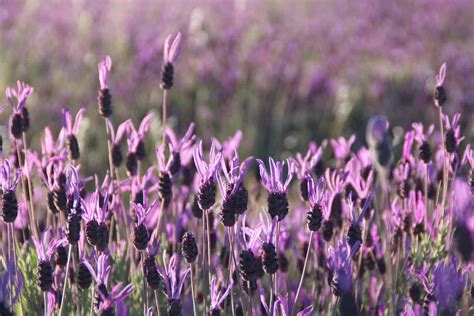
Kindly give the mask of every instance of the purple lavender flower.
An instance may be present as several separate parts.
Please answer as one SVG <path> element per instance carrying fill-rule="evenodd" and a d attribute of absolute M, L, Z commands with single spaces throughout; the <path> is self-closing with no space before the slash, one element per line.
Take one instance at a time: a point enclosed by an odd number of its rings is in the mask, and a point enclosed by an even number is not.
<path fill-rule="evenodd" d="M 303 201 L 308 201 L 308 194 L 307 175 L 313 172 L 315 167 L 320 161 L 322 157 L 323 151 L 327 145 L 327 141 L 323 141 L 319 148 L 315 142 L 311 142 L 309 145 L 309 149 L 304 157 L 299 153 L 296 154 L 295 165 L 296 165 L 297 175 L 300 182 L 300 191 L 301 197 Z"/>
<path fill-rule="evenodd" d="M 182 307 L 181 298 L 180 298 L 184 283 L 191 269 L 187 269 L 183 272 L 179 273 L 178 266 L 179 264 L 178 257 L 175 253 L 167 263 L 166 259 L 166 255 L 163 256 L 163 268 L 160 268 L 160 272 L 164 279 L 164 283 L 165 295 L 168 301 L 167 312 L 168 310 L 168 315 L 181 315 Z"/>
<path fill-rule="evenodd" d="M 285 162 L 281 161 L 276 162 L 270 157 L 269 159 L 270 173 L 268 173 L 262 160 L 257 159 L 263 186 L 266 188 L 269 194 L 267 199 L 268 203 L 268 211 L 273 220 L 273 218 L 277 217 L 279 221 L 283 220 L 289 212 L 289 207 L 287 194 L 290 183 L 296 170 L 295 164 L 292 159 L 287 159 L 286 161 L 288 171 L 287 172 L 286 180 L 283 179 L 283 169 Z"/>
<path fill-rule="evenodd" d="M 19 81 L 17 83 L 17 89 L 13 88 L 7 87 L 6 91 L 6 95 L 8 102 L 13 110 L 10 122 L 10 131 L 12 136 L 16 139 L 21 139 L 23 132 L 26 132 L 29 128 L 30 124 L 29 117 L 29 113 L 25 105 L 28 98 L 33 92 L 33 88 L 23 82 Z M 17 100 L 16 106 L 13 100 L 14 96 Z"/>
<path fill-rule="evenodd" d="M 460 127 L 460 123 L 461 115 L 458 113 L 453 116 L 452 121 L 450 121 L 448 115 L 443 115 L 443 122 L 445 126 L 446 130 L 445 137 L 445 148 L 447 152 L 451 154 L 455 153 L 460 143 L 464 139 L 461 135 Z"/>
<path fill-rule="evenodd" d="M 173 85 L 174 64 L 176 60 L 179 55 L 181 48 L 181 43 L 182 37 L 181 33 L 178 33 L 173 41 L 171 45 L 171 35 L 168 35 L 165 41 L 163 57 L 164 57 L 164 63 L 162 68 L 161 81 L 161 87 L 165 90 L 169 90 Z"/>
<path fill-rule="evenodd" d="M 446 91 L 444 85 L 444 83 L 446 75 L 446 63 L 443 63 L 437 75 L 436 76 L 436 86 L 433 94 L 435 106 L 440 107 L 444 105 L 447 100 L 447 96 Z"/>
<path fill-rule="evenodd" d="M 99 191 L 96 191 L 85 200 L 81 200 L 84 211 L 82 217 L 86 222 L 85 231 L 88 243 L 93 246 L 96 246 L 97 251 L 103 252 L 107 248 L 109 236 L 109 230 L 105 222 L 109 212 L 108 207 L 109 201 L 108 196 L 106 193 L 102 206 L 100 206 L 100 195 Z"/>
<path fill-rule="evenodd" d="M 148 245 L 146 249 L 147 256 L 143 261 L 145 277 L 148 285 L 151 289 L 155 290 L 159 289 L 162 282 L 162 277 L 159 273 L 155 257 L 160 251 L 160 240 L 156 236 L 156 230 L 152 235 L 152 236 Z"/>
<path fill-rule="evenodd" d="M 277 249 L 273 242 L 273 237 L 277 220 L 275 217 L 272 221 L 268 220 L 268 215 L 264 216 L 261 212 L 259 215 L 262 229 L 265 237 L 262 243 L 261 248 L 260 256 L 262 260 L 263 268 L 266 273 L 271 275 L 277 273 L 279 266 Z"/>
<path fill-rule="evenodd" d="M 330 281 L 332 290 L 336 296 L 340 296 L 346 293 L 352 293 L 354 289 L 353 284 L 352 269 L 351 258 L 357 251 L 360 246 L 360 242 L 356 242 L 351 248 L 345 242 L 339 241 L 336 249 L 330 247 L 329 250 L 328 267 L 332 273 L 333 276 Z"/>
<path fill-rule="evenodd" d="M 318 231 L 321 227 L 322 222 L 324 217 L 323 214 L 323 207 L 322 203 L 325 196 L 326 186 L 324 178 L 320 178 L 316 184 L 311 176 L 307 174 L 306 178 L 308 197 L 310 204 L 310 208 L 307 212 L 307 223 L 309 231 Z"/>
<path fill-rule="evenodd" d="M 224 293 L 218 290 L 217 280 L 214 276 L 211 282 L 210 293 L 211 300 L 210 309 L 210 315 L 215 316 L 220 316 L 221 312 L 221 306 L 229 294 L 231 294 L 233 284 L 232 280 Z"/>
<path fill-rule="evenodd" d="M 354 143 L 356 138 L 353 134 L 347 141 L 344 137 L 340 137 L 336 139 L 332 139 L 331 138 L 330 143 L 333 149 L 335 157 L 340 163 L 344 162 L 349 158 L 351 151 L 351 147 L 353 143 Z"/>
<path fill-rule="evenodd" d="M 67 142 L 68 149 L 69 151 L 69 155 L 71 160 L 78 160 L 80 156 L 80 150 L 76 135 L 78 132 L 80 123 L 85 109 L 81 108 L 76 115 L 76 116 L 73 122 L 72 114 L 69 108 L 67 108 L 62 110 L 62 116 L 63 134 Z"/>
<path fill-rule="evenodd" d="M 111 136 L 111 153 L 112 163 L 114 167 L 119 168 L 123 161 L 123 157 L 121 149 L 121 145 L 120 142 L 124 135 L 128 132 L 130 124 L 131 124 L 131 120 L 128 120 L 120 124 L 117 129 L 117 133 L 115 133 L 111 120 L 107 120 L 107 122 Z"/>
<path fill-rule="evenodd" d="M 161 203 L 163 203 L 165 208 L 166 209 L 171 201 L 173 195 L 171 174 L 170 170 L 175 162 L 174 156 L 172 154 L 166 163 L 165 160 L 165 148 L 163 144 L 157 148 L 156 152 L 156 156 L 158 164 L 157 167 L 159 173 L 158 178 L 158 190 L 160 198 Z"/>
<path fill-rule="evenodd" d="M 192 147 L 194 143 L 195 137 L 194 132 L 195 124 L 191 123 L 186 132 L 184 136 L 179 141 L 173 130 L 168 127 L 165 131 L 166 135 L 169 141 L 170 153 L 173 159 L 171 164 L 169 167 L 169 171 L 172 176 L 176 175 L 180 170 L 182 166 L 186 166 L 192 156 Z"/>
<path fill-rule="evenodd" d="M 100 86 L 98 100 L 98 105 L 99 113 L 102 117 L 107 118 L 112 115 L 112 99 L 109 88 L 109 76 L 111 69 L 112 65 L 112 61 L 110 56 L 106 56 L 98 65 L 99 73 L 99 80 Z"/>
<path fill-rule="evenodd" d="M 241 165 L 237 152 L 235 152 L 234 156 L 229 165 L 229 171 L 224 160 L 221 160 L 221 164 L 222 172 L 225 176 L 224 181 L 220 173 L 217 174 L 217 180 L 221 193 L 223 197 L 221 217 L 224 226 L 229 227 L 234 225 L 236 220 L 236 216 L 241 215 L 246 211 L 248 200 L 248 192 L 243 183 L 243 180 L 253 162 L 253 157 L 246 158 Z"/>
<path fill-rule="evenodd" d="M 150 206 L 146 208 L 140 204 L 131 203 L 135 210 L 137 215 L 137 221 L 134 228 L 133 238 L 133 242 L 135 246 L 138 250 L 145 250 L 148 244 L 150 237 L 150 235 L 144 223 L 146 216 L 155 208 L 156 200 Z"/>
<path fill-rule="evenodd" d="M 414 137 L 417 142 L 419 146 L 419 157 L 423 162 L 428 163 L 430 162 L 432 154 L 431 151 L 430 145 L 427 139 L 428 136 L 432 134 L 434 129 L 434 125 L 430 125 L 430 126 L 425 134 L 424 131 L 423 124 L 421 123 L 414 123 L 413 122 L 412 127 L 415 133 Z"/>
<path fill-rule="evenodd" d="M 114 315 L 115 306 L 121 302 L 125 298 L 130 295 L 133 291 L 134 287 L 132 284 L 128 284 L 128 285 L 122 288 L 122 283 L 119 283 L 113 287 L 110 293 L 106 295 L 101 292 L 99 292 L 103 300 L 98 311 L 98 314 L 104 316 Z"/>
<path fill-rule="evenodd" d="M 144 142 L 144 138 L 150 128 L 153 121 L 153 113 L 149 113 L 144 117 L 139 126 L 138 131 L 134 126 L 130 120 L 129 125 L 131 130 L 131 134 L 130 136 L 133 141 L 133 145 L 131 151 L 135 152 L 138 161 L 143 160 L 146 156 L 146 150 Z"/>
<path fill-rule="evenodd" d="M 53 237 L 52 236 L 51 230 L 47 230 L 42 233 L 40 241 L 34 235 L 32 238 L 34 244 L 38 255 L 39 260 L 38 267 L 38 284 L 40 288 L 43 292 L 47 292 L 51 290 L 53 282 L 53 267 L 51 261 L 53 255 L 57 247 L 64 244 L 65 240 L 58 240 Z"/>
<path fill-rule="evenodd" d="M 340 174 L 339 171 L 327 169 L 325 174 L 325 178 L 330 194 L 328 198 L 328 206 L 330 210 L 330 221 L 335 225 L 342 228 L 343 206 L 343 191 L 345 186 L 347 174 Z"/>
<path fill-rule="evenodd" d="M 2 167 L 1 192 L 2 193 L 1 198 L 2 213 L 1 215 L 3 219 L 6 223 L 13 223 L 17 217 L 19 209 L 18 202 L 16 194 L 16 187 L 18 183 L 20 174 L 20 170 L 16 170 L 15 174 L 12 174 L 12 171 L 9 160 L 5 160 Z"/>
<path fill-rule="evenodd" d="M 100 311 L 104 301 L 108 298 L 109 294 L 107 287 L 108 282 L 110 274 L 112 270 L 109 260 L 109 255 L 105 254 L 101 254 L 97 259 L 97 268 L 95 271 L 92 267 L 89 262 L 85 261 L 82 263 L 88 268 L 94 279 L 97 285 L 96 291 L 94 297 L 94 307 L 96 314 Z"/>
<path fill-rule="evenodd" d="M 216 142 L 212 141 L 209 160 L 209 164 L 205 161 L 203 153 L 202 141 L 200 141 L 198 146 L 194 150 L 193 155 L 196 168 L 200 176 L 200 184 L 199 191 L 197 196 L 199 205 L 202 210 L 208 210 L 215 204 L 216 190 L 216 178 L 221 166 L 222 152 L 217 151 L 217 147 Z"/>

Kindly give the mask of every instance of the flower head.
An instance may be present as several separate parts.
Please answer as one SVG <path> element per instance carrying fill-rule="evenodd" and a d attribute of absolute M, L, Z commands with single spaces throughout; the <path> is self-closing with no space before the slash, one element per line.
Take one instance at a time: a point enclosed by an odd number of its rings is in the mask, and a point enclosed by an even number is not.
<path fill-rule="evenodd" d="M 77 112 L 75 119 L 73 121 L 71 110 L 68 108 L 62 110 L 62 115 L 61 120 L 65 134 L 68 135 L 74 135 L 78 133 L 79 127 L 85 110 L 86 109 L 82 108 Z"/>
<path fill-rule="evenodd" d="M 277 192 L 280 193 L 287 192 L 290 183 L 296 170 L 295 162 L 291 159 L 287 159 L 286 162 L 288 171 L 285 180 L 284 178 L 283 169 L 286 161 L 279 161 L 275 162 L 270 156 L 269 161 L 270 173 L 268 173 L 262 160 L 258 159 L 257 160 L 258 163 L 263 186 L 271 193 Z"/>
<path fill-rule="evenodd" d="M 206 162 L 203 153 L 203 146 L 201 140 L 198 145 L 194 150 L 193 155 L 196 168 L 199 174 L 201 179 L 201 183 L 207 182 L 210 178 L 215 178 L 216 174 L 220 171 L 222 155 L 222 152 L 217 150 L 217 144 L 213 140 L 211 147 L 209 159 L 209 162 Z"/>
<path fill-rule="evenodd" d="M 322 142 L 321 146 L 318 147 L 315 142 L 310 142 L 308 150 L 304 158 L 301 153 L 297 153 L 296 156 L 295 163 L 298 179 L 303 180 L 307 174 L 311 173 L 322 157 L 323 151 L 327 147 L 327 142 L 326 140 Z"/>
<path fill-rule="evenodd" d="M 109 79 L 109 74 L 111 70 L 112 65 L 112 61 L 110 57 L 111 56 L 106 56 L 98 65 L 100 86 L 102 90 L 107 89 L 108 89 Z"/>
<path fill-rule="evenodd" d="M 8 102 L 16 114 L 17 113 L 21 113 L 25 105 L 28 98 L 32 93 L 33 92 L 33 88 L 23 82 L 19 81 L 17 83 L 17 89 L 9 87 L 6 88 L 6 95 Z M 17 100 L 16 104 L 14 103 L 13 98 L 13 96 Z"/>
<path fill-rule="evenodd" d="M 340 137 L 336 139 L 332 139 L 331 138 L 330 143 L 333 149 L 336 159 L 340 161 L 343 161 L 348 158 L 351 152 L 351 147 L 353 143 L 354 143 L 356 138 L 353 134 L 347 141 L 344 137 Z"/>
<path fill-rule="evenodd" d="M 433 278 L 434 292 L 438 301 L 438 307 L 442 310 L 447 310 L 453 307 L 462 295 L 463 290 L 466 284 L 466 278 L 456 268 L 455 260 L 449 260 L 446 262 L 439 262 L 435 267 L 433 271 Z"/>
<path fill-rule="evenodd" d="M 211 303 L 210 309 L 212 311 L 216 309 L 219 309 L 219 307 L 224 301 L 231 292 L 233 285 L 233 281 L 231 281 L 225 292 L 219 291 L 217 281 L 215 277 L 213 277 L 211 283 L 210 291 Z"/>
<path fill-rule="evenodd" d="M 172 39 L 172 35 L 168 35 L 165 40 L 163 58 L 164 56 L 164 62 L 174 64 L 176 60 L 179 55 L 181 48 L 182 35 L 179 31 L 178 33 L 172 43 L 171 44 Z"/>
<path fill-rule="evenodd" d="M 179 271 L 178 266 L 179 262 L 176 254 L 171 257 L 168 263 L 166 259 L 166 255 L 163 255 L 163 268 L 159 270 L 164 278 L 164 284 L 166 291 L 166 295 L 169 300 L 176 299 L 180 299 L 182 289 L 190 269 L 186 269 L 183 273 L 182 271 L 178 276 Z"/>
<path fill-rule="evenodd" d="M 65 244 L 65 240 L 63 239 L 59 240 L 53 237 L 52 236 L 52 229 L 47 229 L 41 234 L 41 238 L 38 240 L 35 236 L 31 236 L 36 249 L 38 256 L 41 261 L 49 261 L 54 253 L 54 252 L 58 246 Z"/>

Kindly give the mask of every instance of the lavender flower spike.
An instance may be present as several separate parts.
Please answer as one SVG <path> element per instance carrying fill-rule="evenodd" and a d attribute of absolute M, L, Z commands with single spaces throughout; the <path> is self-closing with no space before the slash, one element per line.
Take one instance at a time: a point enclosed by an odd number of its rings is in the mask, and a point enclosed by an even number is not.
<path fill-rule="evenodd" d="M 22 133 L 28 131 L 30 124 L 28 111 L 25 105 L 26 101 L 33 91 L 33 88 L 22 82 L 18 81 L 16 90 L 13 88 L 7 87 L 6 91 L 6 95 L 8 102 L 13 109 L 13 113 L 11 117 L 10 130 L 14 138 L 19 139 L 22 137 Z M 17 105 L 12 101 L 14 96 L 17 100 Z"/>
<path fill-rule="evenodd" d="M 223 294 L 221 291 L 218 291 L 218 287 L 216 278 L 214 276 L 211 282 L 210 295 L 211 297 L 210 314 L 214 316 L 220 315 L 221 309 L 220 311 L 220 307 L 227 297 L 231 292 L 233 285 L 233 281 L 231 281 L 228 287 Z"/>
<path fill-rule="evenodd" d="M 125 286 L 122 290 L 122 283 L 119 283 L 113 287 L 109 295 L 106 295 L 100 292 L 99 292 L 103 300 L 104 300 L 99 309 L 99 315 L 113 315 L 114 313 L 115 305 L 117 304 L 132 293 L 134 288 L 132 284 Z"/>
<path fill-rule="evenodd" d="M 191 123 L 188 128 L 188 129 L 182 139 L 178 140 L 176 135 L 170 128 L 166 128 L 165 132 L 167 137 L 168 137 L 169 141 L 170 152 L 173 159 L 169 169 L 170 173 L 174 176 L 180 171 L 182 163 L 183 154 L 184 154 L 191 149 L 195 139 L 194 131 L 195 125 L 194 123 Z"/>
<path fill-rule="evenodd" d="M 163 55 L 164 59 L 164 63 L 162 68 L 161 81 L 161 87 L 165 90 L 169 90 L 173 86 L 174 64 L 176 60 L 179 55 L 181 48 L 181 41 L 182 37 L 181 33 L 178 33 L 171 45 L 171 34 L 166 38 L 164 46 L 164 51 Z"/>
<path fill-rule="evenodd" d="M 460 126 L 460 122 L 461 116 L 459 112 L 453 116 L 453 118 L 451 122 L 448 115 L 444 115 L 443 118 L 444 124 L 446 128 L 445 139 L 445 143 L 446 151 L 451 154 L 455 153 L 460 143 L 464 139 L 461 135 Z"/>
<path fill-rule="evenodd" d="M 53 268 L 51 262 L 51 258 L 55 251 L 57 247 L 65 243 L 65 239 L 59 240 L 51 237 L 52 233 L 50 229 L 42 233 L 40 241 L 34 235 L 32 238 L 34 244 L 38 255 L 39 260 L 38 267 L 38 284 L 40 288 L 43 292 L 47 292 L 51 290 L 53 282 Z"/>
<path fill-rule="evenodd" d="M 326 183 L 323 177 L 319 179 L 316 185 L 311 175 L 307 175 L 306 178 L 308 197 L 310 204 L 310 208 L 307 214 L 307 221 L 308 227 L 310 231 L 318 231 L 321 227 L 323 219 L 323 207 L 322 203 L 325 196 L 326 187 Z"/>
<path fill-rule="evenodd" d="M 444 105 L 447 99 L 447 96 L 446 91 L 444 87 L 444 83 L 446 75 L 446 63 L 443 63 L 441 67 L 440 68 L 439 72 L 436 76 L 436 85 L 434 93 L 434 98 L 435 106 L 440 107 Z"/>
<path fill-rule="evenodd" d="M 221 218 L 225 227 L 234 226 L 237 215 L 242 215 L 247 208 L 248 198 L 248 192 L 242 182 L 250 167 L 253 162 L 253 157 L 249 157 L 241 164 L 239 164 L 239 157 L 236 151 L 233 158 L 230 162 L 229 171 L 223 158 L 221 161 L 221 167 L 226 180 L 224 182 L 220 174 L 218 174 L 217 179 L 221 193 L 223 197 Z"/>
<path fill-rule="evenodd" d="M 197 196 L 199 205 L 203 210 L 208 210 L 215 204 L 216 190 L 215 186 L 216 184 L 216 178 L 217 174 L 220 170 L 222 155 L 221 151 L 217 151 L 216 143 L 214 140 L 211 146 L 209 162 L 207 163 L 204 158 L 203 152 L 202 141 L 200 141 L 198 146 L 194 150 L 193 155 L 196 168 L 201 178 L 200 183 L 199 191 Z"/>
<path fill-rule="evenodd" d="M 106 56 L 98 65 L 99 73 L 99 79 L 100 87 L 98 99 L 99 114 L 105 118 L 110 117 L 112 113 L 112 98 L 109 89 L 109 74 L 111 70 L 112 65 L 112 61 L 110 56 Z"/>
<path fill-rule="evenodd" d="M 178 275 L 178 266 L 179 264 L 177 255 L 176 254 L 171 257 L 168 264 L 165 254 L 163 257 L 163 263 L 164 269 L 160 269 L 160 273 L 164 278 L 164 282 L 165 294 L 167 298 L 168 302 L 168 308 L 167 306 L 168 315 L 181 315 L 182 311 L 182 303 L 180 298 L 184 283 L 191 269 L 187 269 L 183 272 Z"/>
<path fill-rule="evenodd" d="M 3 219 L 6 223 L 13 223 L 17 217 L 19 208 L 16 193 L 16 187 L 18 183 L 20 174 L 20 170 L 17 170 L 13 176 L 11 173 L 12 171 L 9 160 L 5 160 L 2 167 L 1 180 L 1 192 L 2 190 L 1 201 L 2 211 L 1 215 Z"/>
<path fill-rule="evenodd" d="M 77 160 L 80 156 L 80 152 L 79 145 L 77 140 L 76 135 L 79 129 L 79 126 L 83 116 L 85 109 L 81 108 L 76 115 L 75 119 L 73 121 L 71 110 L 68 108 L 63 109 L 62 113 L 63 137 L 66 137 L 69 153 L 69 155 L 72 160 Z"/>
<path fill-rule="evenodd" d="M 262 160 L 257 159 L 259 166 L 260 174 L 262 179 L 262 183 L 269 193 L 268 200 L 268 210 L 272 218 L 272 219 L 277 216 L 279 221 L 283 220 L 289 212 L 289 207 L 287 194 L 288 188 L 296 169 L 294 161 L 291 159 L 286 160 L 288 171 L 285 182 L 283 179 L 283 169 L 285 162 L 279 161 L 275 162 L 271 157 L 269 159 L 270 173 L 268 173 Z"/>

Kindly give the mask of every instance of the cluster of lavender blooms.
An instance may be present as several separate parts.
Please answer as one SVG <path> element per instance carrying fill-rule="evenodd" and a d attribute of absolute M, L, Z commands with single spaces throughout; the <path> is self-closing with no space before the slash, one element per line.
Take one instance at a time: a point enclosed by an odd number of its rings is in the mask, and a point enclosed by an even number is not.
<path fill-rule="evenodd" d="M 109 82 L 113 62 L 109 56 L 99 63 L 98 113 L 104 120 L 103 148 L 107 148 L 110 165 L 104 176 L 82 174 L 81 162 L 88 159 L 77 137 L 86 110 L 81 108 L 75 115 L 67 108 L 62 111 L 62 129 L 57 138 L 47 126 L 42 137 L 41 150 L 29 148 L 25 136 L 34 120 L 27 112 L 27 102 L 34 89 L 22 82 L 6 91 L 7 104 L 2 111 L 10 105 L 9 136 L 11 152 L 1 154 L 1 262 L 0 311 L 2 315 L 27 314 L 172 315 L 310 315 L 335 313 L 341 315 L 445 315 L 473 313 L 474 291 L 472 275 L 474 231 L 474 154 L 471 145 L 464 146 L 459 114 L 450 117 L 442 112 L 447 103 L 445 84 L 446 65 L 441 66 L 432 100 L 440 120 L 439 130 L 416 122 L 404 135 L 402 157 L 396 158 L 393 149 L 393 134 L 389 121 L 383 116 L 375 116 L 367 126 L 367 146 L 354 150 L 355 136 L 308 144 L 308 152 L 280 161 L 239 157 L 239 147 L 244 135 L 240 131 L 226 141 L 199 139 L 192 122 L 182 138 L 166 125 L 166 113 L 182 39 L 180 34 L 166 39 L 160 85 L 163 93 L 162 142 L 149 149 L 145 144 L 154 116 L 146 115 L 137 128 L 130 119 L 115 127 L 113 123 L 113 87 Z M 259 182 L 248 180 L 249 170 L 258 167 Z M 146 158 L 154 155 L 157 161 L 148 165 Z M 24 262 L 35 262 L 34 268 Z"/>

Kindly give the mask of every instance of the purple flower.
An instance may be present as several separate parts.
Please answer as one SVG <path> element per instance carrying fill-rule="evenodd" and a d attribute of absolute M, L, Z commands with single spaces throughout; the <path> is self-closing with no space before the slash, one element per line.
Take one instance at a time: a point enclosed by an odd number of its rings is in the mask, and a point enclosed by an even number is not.
<path fill-rule="evenodd" d="M 166 290 L 165 294 L 168 300 L 179 300 L 180 298 L 183 286 L 188 274 L 190 271 L 190 269 L 186 269 L 183 273 L 182 271 L 178 276 L 179 271 L 178 266 L 179 262 L 178 257 L 175 253 L 171 258 L 168 263 L 166 259 L 166 255 L 163 255 L 163 268 L 160 268 L 160 272 L 164 278 L 164 285 Z"/>
<path fill-rule="evenodd" d="M 32 240 L 34 244 L 40 261 L 50 261 L 53 254 L 57 247 L 65 244 L 67 242 L 63 239 L 59 240 L 53 237 L 52 236 L 52 229 L 46 229 L 41 235 L 39 240 L 34 236 L 32 236 Z"/>
<path fill-rule="evenodd" d="M 103 315 L 107 315 L 114 311 L 115 305 L 119 304 L 121 301 L 132 293 L 134 289 L 134 285 L 130 284 L 122 288 L 122 283 L 118 283 L 118 284 L 114 286 L 109 294 L 105 296 L 100 290 L 99 293 L 101 296 L 103 301 L 100 306 L 99 310 L 99 314 Z"/>
<path fill-rule="evenodd" d="M 218 290 L 218 288 L 217 281 L 215 277 L 213 277 L 211 283 L 210 292 L 211 302 L 210 307 L 211 313 L 216 310 L 220 312 L 220 306 L 231 292 L 233 286 L 233 282 L 232 280 L 224 293 Z"/>
<path fill-rule="evenodd" d="M 197 196 L 199 205 L 203 210 L 208 210 L 214 205 L 216 193 L 215 184 L 217 174 L 220 170 L 222 157 L 222 152 L 218 151 L 216 142 L 212 142 L 210 153 L 209 162 L 206 162 L 204 158 L 202 145 L 202 141 L 200 141 L 198 146 L 194 150 L 193 155 L 196 168 L 200 176 L 200 184 L 199 191 Z"/>
<path fill-rule="evenodd" d="M 107 254 L 102 254 L 98 256 L 97 261 L 96 270 L 94 270 L 88 261 L 84 261 L 84 263 L 87 267 L 92 275 L 98 286 L 99 285 L 103 285 L 107 286 L 112 267 L 109 261 L 109 255 Z"/>
<path fill-rule="evenodd" d="M 465 138 L 461 136 L 460 122 L 461 116 L 458 112 L 453 117 L 451 122 L 448 115 L 443 115 L 443 122 L 445 126 L 446 130 L 445 137 L 445 148 L 448 153 L 454 153 L 462 140 Z"/>
<path fill-rule="evenodd" d="M 297 172 L 298 179 L 300 180 L 300 191 L 303 201 L 307 201 L 308 199 L 307 183 L 306 176 L 314 171 L 314 169 L 321 159 L 324 150 L 327 144 L 324 140 L 322 144 L 319 148 L 315 142 L 310 143 L 308 151 L 304 157 L 299 153 L 296 154 L 295 165 Z"/>
<path fill-rule="evenodd" d="M 195 124 L 191 123 L 182 139 L 178 139 L 176 135 L 171 128 L 166 128 L 165 132 L 169 140 L 169 146 L 171 155 L 173 159 L 170 165 L 169 170 L 172 175 L 176 175 L 180 170 L 182 166 L 186 166 L 190 161 L 192 157 L 192 147 L 194 143 L 195 137 L 194 132 Z"/>
<path fill-rule="evenodd" d="M 353 292 L 353 284 L 352 269 L 351 258 L 357 251 L 361 244 L 358 241 L 351 249 L 345 242 L 339 241 L 338 245 L 336 249 L 330 247 L 329 250 L 328 267 L 333 274 L 331 281 L 331 286 L 335 295 L 337 296 L 341 296 L 345 294 Z"/>
<path fill-rule="evenodd" d="M 234 154 L 238 149 L 243 137 L 243 134 L 241 130 L 238 130 L 233 136 L 228 139 L 224 141 L 222 145 L 219 143 L 217 139 L 214 139 L 218 145 L 218 149 L 222 151 L 223 155 L 223 157 L 226 161 L 230 161 L 233 158 Z"/>
<path fill-rule="evenodd" d="M 174 64 L 176 60 L 180 53 L 181 47 L 182 36 L 180 32 L 178 32 L 178 33 L 172 43 L 171 44 L 172 36 L 173 35 L 168 35 L 165 40 L 163 56 L 164 60 L 164 63 L 169 63 Z"/>
<path fill-rule="evenodd" d="M 61 120 L 63 128 L 63 132 L 64 132 L 66 136 L 72 135 L 76 135 L 78 132 L 80 123 L 82 119 L 85 110 L 86 109 L 82 108 L 77 112 L 75 119 L 73 121 L 71 110 L 68 108 L 62 110 L 62 115 Z"/>
<path fill-rule="evenodd" d="M 411 150 L 415 136 L 415 131 L 409 131 L 405 133 L 404 140 L 403 148 L 402 153 L 402 160 L 406 162 L 408 162 L 410 161 L 412 157 L 411 154 Z"/>
<path fill-rule="evenodd" d="M 296 170 L 295 163 L 291 158 L 286 160 L 288 172 L 287 170 L 286 180 L 284 180 L 283 169 L 285 162 L 279 161 L 275 162 L 271 157 L 269 159 L 270 173 L 268 173 L 262 160 L 257 160 L 259 166 L 262 183 L 269 193 L 267 201 L 268 203 L 268 211 L 272 218 L 278 217 L 279 221 L 283 220 L 289 212 L 289 207 L 287 194 L 289 185 L 293 177 L 293 175 Z"/>
<path fill-rule="evenodd" d="M 129 145 L 129 150 L 136 153 L 138 160 L 143 160 L 146 156 L 145 146 L 143 140 L 146 134 L 150 128 L 153 121 L 153 113 L 149 113 L 144 117 L 139 126 L 138 130 L 136 129 L 131 121 L 129 121 L 129 124 L 131 131 L 129 138 L 131 142 L 131 145 Z"/>
<path fill-rule="evenodd" d="M 19 81 L 17 83 L 17 89 L 9 87 L 6 88 L 6 95 L 8 102 L 12 108 L 15 114 L 16 113 L 21 113 L 25 105 L 28 98 L 32 93 L 33 92 L 33 88 L 23 82 Z M 17 100 L 16 104 L 14 103 L 13 98 L 13 96 Z"/>
<path fill-rule="evenodd" d="M 17 169 L 15 174 L 13 176 L 9 160 L 5 160 L 2 167 L 1 192 L 1 199 L 0 203 L 2 208 L 2 212 L 1 216 L 6 223 L 12 223 L 16 220 L 18 213 L 19 209 L 18 202 L 16 194 L 16 187 L 18 183 L 21 169 Z"/>
<path fill-rule="evenodd" d="M 296 167 L 294 161 L 291 159 L 287 159 L 286 162 L 288 170 L 285 180 L 284 178 L 283 170 L 285 163 L 284 161 L 279 161 L 275 162 L 271 156 L 269 159 L 270 173 L 268 173 L 262 160 L 257 159 L 259 166 L 260 174 L 262 181 L 263 186 L 266 188 L 269 193 L 287 193 L 289 185 L 293 177 L 293 175 L 296 171 Z"/>
<path fill-rule="evenodd" d="M 109 80 L 109 76 L 111 69 L 112 65 L 112 61 L 110 57 L 111 56 L 106 56 L 98 65 L 100 86 L 102 90 L 108 89 Z"/>
<path fill-rule="evenodd" d="M 354 143 L 356 138 L 353 134 L 347 141 L 344 137 L 340 137 L 336 139 L 332 139 L 331 138 L 330 143 L 333 149 L 334 153 L 335 156 L 338 161 L 342 162 L 348 158 L 351 152 L 351 147 L 353 143 Z"/>

